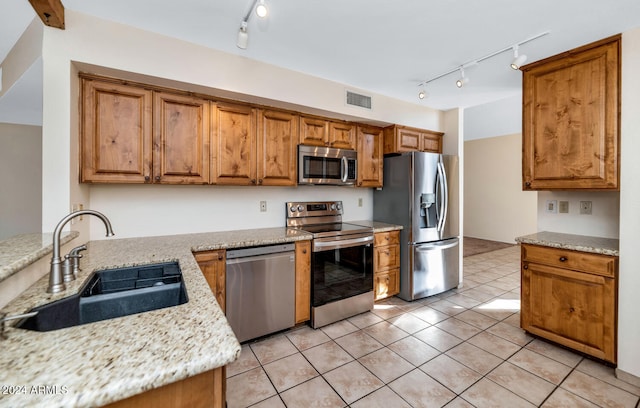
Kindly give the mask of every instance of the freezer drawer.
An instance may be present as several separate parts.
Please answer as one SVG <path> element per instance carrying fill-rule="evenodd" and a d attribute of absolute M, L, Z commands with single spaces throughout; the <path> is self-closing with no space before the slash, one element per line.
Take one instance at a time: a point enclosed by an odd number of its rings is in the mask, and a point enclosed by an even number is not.
<path fill-rule="evenodd" d="M 406 300 L 412 300 L 434 295 L 438 294 L 457 287 L 459 283 L 459 242 L 458 238 L 453 238 L 447 240 L 411 245 L 410 246 L 412 257 L 411 261 L 413 273 L 410 277 L 409 287 L 405 288 L 405 294 L 401 293 L 401 297 Z"/>

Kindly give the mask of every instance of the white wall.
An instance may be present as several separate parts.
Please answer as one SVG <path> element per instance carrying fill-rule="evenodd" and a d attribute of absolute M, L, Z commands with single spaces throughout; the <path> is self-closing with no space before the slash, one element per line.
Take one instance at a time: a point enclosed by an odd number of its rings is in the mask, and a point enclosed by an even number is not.
<path fill-rule="evenodd" d="M 343 221 L 372 219 L 373 190 L 349 187 L 313 186 L 285 187 L 179 186 L 133 185 L 129 186 L 97 185 L 91 187 L 91 208 L 102 212 L 109 217 L 117 238 L 148 236 L 255 228 L 280 227 L 285 226 L 285 201 L 342 200 L 344 207 Z M 91 240 L 105 239 L 104 227 L 99 219 L 91 219 Z M 267 212 L 260 212 L 259 201 L 267 201 Z M 358 207 L 358 198 L 363 198 L 363 207 Z"/>
<path fill-rule="evenodd" d="M 98 66 L 129 73 L 129 78 L 226 96 L 234 95 L 239 98 L 264 103 L 278 100 L 281 105 L 351 117 L 374 123 L 395 123 L 437 130 L 443 130 L 442 112 L 374 94 L 374 111 L 344 106 L 345 85 L 294 72 L 137 29 L 87 16 L 67 10 L 65 31 L 45 28 L 43 47 L 44 75 L 43 138 L 43 231 L 52 230 L 58 220 L 68 213 L 72 204 L 83 203 L 85 207 L 104 211 L 113 221 L 121 236 L 159 234 L 194 231 L 202 228 L 203 220 L 195 215 L 194 209 L 205 210 L 212 208 L 224 212 L 234 207 L 224 202 L 245 201 L 244 217 L 223 218 L 219 215 L 203 223 L 209 228 L 220 229 L 283 225 L 283 213 L 276 212 L 279 205 L 290 199 L 306 199 L 319 194 L 321 198 L 349 201 L 362 197 L 370 204 L 372 190 L 321 190 L 321 194 L 300 189 L 271 189 L 264 187 L 249 189 L 222 189 L 216 186 L 173 187 L 163 186 L 112 186 L 92 187 L 78 184 L 78 98 L 76 68 L 95 70 Z M 371 209 L 365 205 L 362 209 L 345 207 L 346 219 L 371 218 Z M 274 203 L 266 214 L 255 214 L 261 196 Z M 99 226 L 89 236 L 98 238 L 102 233 Z M 144 207 L 142 212 L 131 203 Z"/>
<path fill-rule="evenodd" d="M 640 253 L 638 236 L 640 232 L 640 162 L 637 158 L 640 147 L 640 114 L 640 79 L 637 74 L 640 70 L 640 28 L 624 33 L 622 39 L 622 63 L 621 162 L 620 225 L 620 256 L 618 316 L 618 370 L 640 377 L 640 325 L 638 315 L 640 308 L 640 297 L 638 293 L 640 286 L 640 274 L 638 270 L 640 263 Z M 636 377 L 637 385 L 640 381 Z"/>
<path fill-rule="evenodd" d="M 620 197 L 619 192 L 603 192 L 539 191 L 538 196 L 537 210 L 538 216 L 538 230 L 572 234 L 596 236 L 619 239 Z M 546 211 L 546 204 L 548 200 L 563 201 L 569 201 L 569 213 L 550 213 Z M 584 215 L 579 213 L 579 201 L 592 201 L 592 215 Z"/>
<path fill-rule="evenodd" d="M 0 123 L 0 240 L 16 235 L 26 233 L 41 233 L 42 189 L 42 129 L 38 126 L 30 126 Z"/>
<path fill-rule="evenodd" d="M 537 193 L 522 191 L 521 161 L 522 153 L 521 133 L 510 135 L 468 140 L 464 143 L 465 157 L 465 169 L 464 173 L 465 187 L 464 193 L 465 197 L 465 236 L 504 242 L 513 243 L 516 237 L 537 232 Z"/>
<path fill-rule="evenodd" d="M 513 97 L 508 98 L 485 104 L 472 107 L 465 110 L 464 121 L 465 128 L 464 141 L 521 133 L 522 128 L 522 99 L 521 94 Z"/>

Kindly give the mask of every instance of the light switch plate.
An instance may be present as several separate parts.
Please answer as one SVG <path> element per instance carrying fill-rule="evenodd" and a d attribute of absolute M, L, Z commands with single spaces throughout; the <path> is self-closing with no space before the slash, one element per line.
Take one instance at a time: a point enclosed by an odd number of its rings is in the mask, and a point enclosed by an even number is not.
<path fill-rule="evenodd" d="M 587 215 L 591 215 L 592 213 L 592 201 L 580 201 L 580 214 Z"/>
<path fill-rule="evenodd" d="M 558 201 L 556 200 L 546 200 L 545 208 L 545 212 L 550 213 L 557 213 L 558 211 L 558 207 L 557 209 L 558 203 Z"/>

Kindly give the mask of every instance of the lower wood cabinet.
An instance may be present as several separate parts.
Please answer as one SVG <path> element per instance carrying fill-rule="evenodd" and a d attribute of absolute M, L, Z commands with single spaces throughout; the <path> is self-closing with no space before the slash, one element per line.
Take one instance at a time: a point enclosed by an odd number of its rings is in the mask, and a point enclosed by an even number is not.
<path fill-rule="evenodd" d="M 224 313 L 226 309 L 226 250 L 222 249 L 221 250 L 217 250 L 198 252 L 194 254 L 196 260 L 206 280 L 215 296 L 218 303 Z"/>
<path fill-rule="evenodd" d="M 522 274 L 521 297 L 521 327 L 531 333 L 608 362 L 616 363 L 617 337 L 617 289 L 618 257 L 553 248 L 525 244 L 521 245 L 521 270 Z"/>
<path fill-rule="evenodd" d="M 220 367 L 215 369 L 151 390 L 142 393 L 114 403 L 106 405 L 106 407 L 113 408 L 226 408 L 225 396 L 226 386 L 225 367 Z"/>
<path fill-rule="evenodd" d="M 298 324 L 310 320 L 311 296 L 311 241 L 297 241 L 295 245 L 295 303 L 295 323 Z"/>
<path fill-rule="evenodd" d="M 388 232 L 382 232 L 374 234 L 374 282 L 375 300 L 383 299 L 399 293 L 400 287 L 399 283 L 400 251 L 400 243 L 399 239 L 400 231 L 390 231 Z"/>

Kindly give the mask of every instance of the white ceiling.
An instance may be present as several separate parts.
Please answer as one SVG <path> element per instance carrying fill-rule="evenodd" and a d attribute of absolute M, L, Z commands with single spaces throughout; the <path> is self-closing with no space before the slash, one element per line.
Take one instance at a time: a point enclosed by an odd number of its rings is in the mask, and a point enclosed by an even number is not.
<path fill-rule="evenodd" d="M 428 97 L 420 102 L 417 97 L 419 83 L 464 64 L 543 32 L 550 34 L 520 47 L 520 53 L 527 54 L 531 62 L 640 26 L 640 0 L 546 0 L 528 1 L 506 0 L 365 0 L 266 0 L 270 10 L 268 20 L 260 20 L 253 14 L 249 22 L 249 46 L 245 51 L 235 47 L 239 24 L 251 5 L 251 0 L 63 0 L 64 6 L 69 9 L 126 24 L 345 84 L 365 93 L 375 93 L 444 110 L 459 107 L 469 107 L 517 95 L 521 86 L 521 73 L 508 68 L 513 53 L 505 52 L 466 70 L 470 82 L 462 90 L 455 87 L 457 72 L 427 84 Z M 27 0 L 4 0 L 0 17 L 0 61 L 5 56 L 35 15 Z M 4 110 L 11 103 L 0 103 L 0 110 Z M 0 120 L 6 116 L 0 111 Z"/>

